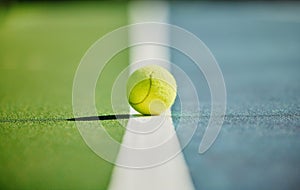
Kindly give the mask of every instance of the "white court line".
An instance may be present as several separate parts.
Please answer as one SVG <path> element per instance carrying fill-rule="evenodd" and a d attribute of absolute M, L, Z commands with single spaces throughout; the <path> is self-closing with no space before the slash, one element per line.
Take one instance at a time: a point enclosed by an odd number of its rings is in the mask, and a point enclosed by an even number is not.
<path fill-rule="evenodd" d="M 115 166 L 109 187 L 110 190 L 189 190 L 193 190 L 194 188 L 189 172 L 182 153 L 180 153 L 173 159 L 163 164 L 150 168 L 138 169 Z M 146 148 L 163 142 L 175 132 L 171 116 L 167 116 L 160 128 L 151 134 L 139 134 L 131 132 L 139 127 L 146 129 L 154 128 L 157 126 L 152 126 L 153 122 L 147 122 L 147 119 L 143 118 L 130 118 L 128 122 L 127 129 L 124 135 L 122 144 L 134 148 Z M 146 22 L 168 22 L 168 6 L 166 2 L 152 1 L 154 2 L 144 1 L 139 2 L 135 1 L 130 4 L 129 9 L 131 23 Z M 131 73 L 140 64 L 133 64 L 142 60 L 155 58 L 162 59 L 169 61 L 169 49 L 164 47 L 151 45 L 142 45 L 130 49 L 130 62 L 133 63 L 131 67 Z M 145 35 L 155 35 L 162 40 L 168 40 L 168 31 L 161 31 L 154 33 L 148 29 L 147 31 L 130 31 L 129 40 L 134 40 L 137 38 L 145 39 Z M 151 160 L 151 156 L 140 154 L 138 159 L 129 154 L 121 148 L 117 159 L 120 161 L 129 159 L 133 162 L 139 159 Z M 180 145 L 178 139 L 173 142 L 174 149 L 177 149 Z M 136 126 L 138 120 L 143 126 Z M 135 113 L 132 109 L 130 113 Z M 158 155 L 151 155 L 154 157 Z"/>

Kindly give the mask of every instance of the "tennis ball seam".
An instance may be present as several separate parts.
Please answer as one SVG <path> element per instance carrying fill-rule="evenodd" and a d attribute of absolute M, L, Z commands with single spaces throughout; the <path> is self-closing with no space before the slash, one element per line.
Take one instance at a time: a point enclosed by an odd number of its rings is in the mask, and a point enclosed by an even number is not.
<path fill-rule="evenodd" d="M 149 84 L 150 82 L 148 90 L 146 95 L 140 102 L 134 103 L 129 100 L 130 104 L 135 105 L 137 105 L 143 103 L 148 97 L 151 91 L 152 83 L 152 76 L 153 72 L 151 72 L 149 78 Z"/>

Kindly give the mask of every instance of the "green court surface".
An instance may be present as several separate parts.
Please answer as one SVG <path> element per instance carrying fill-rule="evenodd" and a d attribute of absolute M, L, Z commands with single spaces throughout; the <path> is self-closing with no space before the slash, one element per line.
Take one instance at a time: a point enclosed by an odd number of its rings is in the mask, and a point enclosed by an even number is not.
<path fill-rule="evenodd" d="M 0 189 L 105 189 L 108 184 L 113 165 L 101 159 L 87 147 L 73 122 L 64 120 L 73 116 L 72 109 L 72 88 L 73 78 L 80 60 L 89 47 L 99 38 L 105 34 L 119 27 L 127 24 L 126 5 L 121 3 L 116 4 L 106 3 L 64 4 L 59 3 L 55 4 L 22 4 L 14 5 L 8 8 L 0 7 L 0 154 Z M 128 52 L 122 52 L 112 59 L 105 69 L 105 75 L 101 76 L 103 80 L 96 90 L 99 114 L 110 114 L 110 89 L 115 78 L 122 68 L 126 67 L 128 63 Z M 124 130 L 114 121 L 102 123 L 115 138 L 120 141 Z M 118 63 L 118 69 L 113 65 Z"/>

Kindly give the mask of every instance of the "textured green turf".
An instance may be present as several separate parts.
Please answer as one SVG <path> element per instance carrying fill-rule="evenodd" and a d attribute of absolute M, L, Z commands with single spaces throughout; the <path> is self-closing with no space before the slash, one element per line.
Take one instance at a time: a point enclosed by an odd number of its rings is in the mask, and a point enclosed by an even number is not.
<path fill-rule="evenodd" d="M 58 120 L 72 117 L 72 84 L 74 75 L 81 58 L 93 42 L 108 32 L 126 24 L 127 20 L 125 4 L 96 3 L 82 4 L 24 4 L 14 5 L 8 9 L 0 6 L 0 153 L 0 189 L 105 189 L 108 183 L 113 166 L 96 155 L 86 146 L 73 122 Z M 110 87 L 114 78 L 120 70 L 128 64 L 127 53 L 123 52 L 114 58 L 106 69 L 106 73 L 103 77 L 105 82 L 101 83 L 101 88 L 97 89 L 97 97 L 102 97 L 99 109 L 100 114 L 110 114 Z M 102 123 L 117 140 L 121 140 L 123 131 L 116 121 L 107 121 Z M 116 62 L 120 63 L 117 68 L 113 66 Z"/>

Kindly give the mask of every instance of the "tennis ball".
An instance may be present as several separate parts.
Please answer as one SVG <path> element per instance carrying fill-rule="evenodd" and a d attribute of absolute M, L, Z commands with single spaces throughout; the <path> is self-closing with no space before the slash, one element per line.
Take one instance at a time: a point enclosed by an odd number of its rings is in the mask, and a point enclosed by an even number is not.
<path fill-rule="evenodd" d="M 173 76 L 165 69 L 159 66 L 155 65 L 151 65 L 149 66 L 145 66 L 135 71 L 129 78 L 127 82 L 127 96 L 129 104 L 137 111 L 145 115 L 156 115 L 160 114 L 170 108 L 175 101 L 177 88 L 176 82 Z"/>

